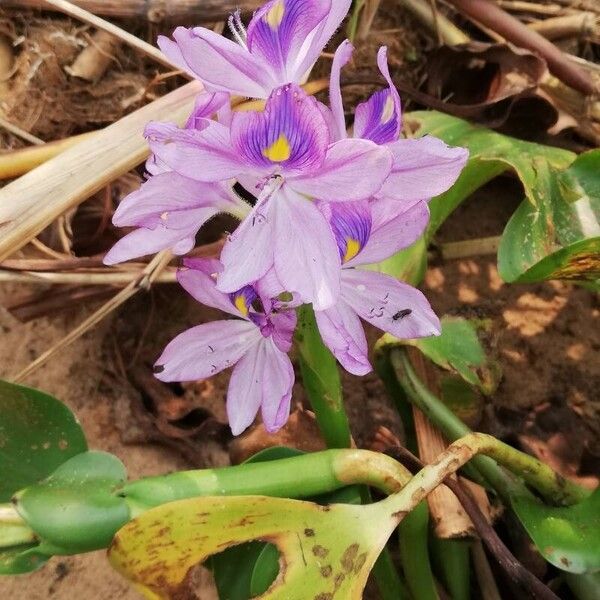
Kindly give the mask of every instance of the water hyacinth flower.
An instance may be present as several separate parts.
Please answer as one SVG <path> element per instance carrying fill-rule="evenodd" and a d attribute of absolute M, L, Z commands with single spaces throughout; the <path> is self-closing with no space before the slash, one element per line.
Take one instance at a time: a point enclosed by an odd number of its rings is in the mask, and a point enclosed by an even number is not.
<path fill-rule="evenodd" d="M 104 257 L 104 264 L 111 265 L 170 248 L 175 255 L 183 255 L 194 247 L 196 234 L 205 223 L 219 213 L 228 213 L 241 220 L 250 212 L 250 206 L 238 197 L 233 190 L 234 180 L 214 183 L 200 182 L 173 171 L 153 154 L 145 165 L 151 176 L 141 187 L 124 198 L 113 215 L 112 223 L 119 227 L 137 227 L 137 229 L 121 238 Z M 199 96 L 185 127 L 192 130 L 203 124 L 205 119 L 224 109 L 229 109 L 229 95 L 224 93 L 205 94 Z"/>
<path fill-rule="evenodd" d="M 233 435 L 238 435 L 252 423 L 260 409 L 265 428 L 271 433 L 277 430 L 287 421 L 295 373 L 287 354 L 291 347 L 296 321 L 295 311 L 282 309 L 276 300 L 260 298 L 256 287 L 247 286 L 231 294 L 222 293 L 216 289 L 214 275 L 223 268 L 219 261 L 206 259 L 186 259 L 182 270 L 178 271 L 177 280 L 199 302 L 230 314 L 237 318 L 201 324 L 182 333 L 169 343 L 155 364 L 155 376 L 162 381 L 187 381 L 207 378 L 229 367 L 233 367 L 227 394 L 227 415 Z"/>
<path fill-rule="evenodd" d="M 358 268 L 362 265 L 378 262 L 413 243 L 422 233 L 428 221 L 429 215 L 427 203 L 423 201 L 415 204 L 401 214 L 389 210 L 389 203 L 382 201 L 339 204 L 322 204 L 321 209 L 327 216 L 335 234 L 342 263 L 340 296 L 335 306 L 322 311 L 315 311 L 317 324 L 323 341 L 346 370 L 357 375 L 364 375 L 372 370 L 368 357 L 368 347 L 361 319 L 396 337 L 406 339 L 440 335 L 440 323 L 425 297 L 419 290 L 388 275 Z"/>
<path fill-rule="evenodd" d="M 305 302 L 312 302 L 317 310 L 333 306 L 339 293 L 339 253 L 329 225 L 312 199 L 334 202 L 367 199 L 377 192 L 388 175 L 392 161 L 389 151 L 369 140 L 344 139 L 331 143 L 324 107 L 295 84 L 288 84 L 272 92 L 262 112 L 234 112 L 230 127 L 207 119 L 199 119 L 198 129 L 181 129 L 172 124 L 152 123 L 145 129 L 150 146 L 158 159 L 183 176 L 207 183 L 236 179 L 249 188 L 256 181 L 253 191 L 258 197 L 256 205 L 227 241 L 221 256 L 224 269 L 218 276 L 218 288 L 225 292 L 232 292 L 260 279 L 273 267 L 285 290 L 298 293 Z"/>
<path fill-rule="evenodd" d="M 367 139 L 387 147 L 393 156 L 393 168 L 375 197 L 401 201 L 405 208 L 416 202 L 434 197 L 448 190 L 454 183 L 468 160 L 468 152 L 465 148 L 448 146 L 441 140 L 429 135 L 413 139 L 400 139 L 402 121 L 400 97 L 391 79 L 387 62 L 387 47 L 380 47 L 377 57 L 378 68 L 388 84 L 388 88 L 375 92 L 368 100 L 356 106 L 353 134 L 355 138 Z M 346 39 L 335 52 L 330 79 L 330 99 L 332 134 L 335 139 L 347 138 L 340 82 L 341 69 L 350 60 L 353 50 L 352 44 Z"/>
<path fill-rule="evenodd" d="M 255 98 L 267 98 L 273 89 L 287 83 L 300 83 L 316 61 L 327 42 L 341 23 L 350 8 L 351 0 L 271 0 L 255 12 L 246 31 L 238 13 L 229 18 L 229 26 L 235 42 L 202 27 L 187 28 L 179 27 L 173 33 L 174 41 L 161 35 L 158 40 L 159 47 L 170 60 L 201 81 L 209 91 L 223 91 L 238 95 Z"/>

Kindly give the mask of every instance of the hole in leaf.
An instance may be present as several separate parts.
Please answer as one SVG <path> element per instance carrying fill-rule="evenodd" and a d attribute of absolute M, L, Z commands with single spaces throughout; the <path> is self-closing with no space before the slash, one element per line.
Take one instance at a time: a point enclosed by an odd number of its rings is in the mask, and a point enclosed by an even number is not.
<path fill-rule="evenodd" d="M 237 545 L 211 557 L 206 564 L 212 571 L 220 598 L 226 598 L 230 600 L 247 600 L 264 594 L 276 578 L 279 572 L 279 551 L 275 545 L 265 542 L 253 541 Z"/>

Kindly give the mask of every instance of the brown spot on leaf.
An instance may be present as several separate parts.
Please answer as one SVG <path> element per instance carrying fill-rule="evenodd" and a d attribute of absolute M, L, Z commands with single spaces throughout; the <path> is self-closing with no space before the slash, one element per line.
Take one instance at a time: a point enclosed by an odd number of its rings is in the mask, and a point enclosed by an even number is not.
<path fill-rule="evenodd" d="M 343 573 L 338 573 L 335 578 L 334 583 L 335 590 L 337 590 L 342 584 L 345 578 L 345 574 Z"/>
<path fill-rule="evenodd" d="M 350 572 L 354 567 L 354 561 L 357 555 L 359 548 L 358 544 L 354 543 L 349 546 L 344 552 L 340 560 L 342 567 L 346 572 Z"/>
<path fill-rule="evenodd" d="M 312 549 L 312 551 L 313 555 L 319 558 L 324 558 L 329 554 L 329 550 L 320 545 L 315 545 Z"/>
<path fill-rule="evenodd" d="M 332 600 L 333 598 L 333 594 L 328 592 L 326 593 L 321 593 L 314 597 L 314 600 Z"/>
<path fill-rule="evenodd" d="M 304 533 L 306 537 L 314 537 L 315 533 L 313 529 L 309 528 L 305 528 L 304 531 Z"/>
<path fill-rule="evenodd" d="M 357 557 L 354 567 L 355 573 L 359 573 L 365 563 L 367 556 L 367 554 L 368 553 L 364 552 Z"/>
<path fill-rule="evenodd" d="M 327 565 L 323 567 L 321 567 L 320 572 L 322 576 L 326 578 L 330 577 L 332 573 L 332 569 L 331 565 Z"/>

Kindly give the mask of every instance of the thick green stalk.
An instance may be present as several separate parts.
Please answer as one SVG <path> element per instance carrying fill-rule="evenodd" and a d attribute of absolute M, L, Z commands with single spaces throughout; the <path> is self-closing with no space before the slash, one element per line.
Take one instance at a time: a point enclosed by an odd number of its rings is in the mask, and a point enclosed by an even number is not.
<path fill-rule="evenodd" d="M 580 501 L 589 495 L 588 491 L 563 478 L 543 463 L 493 438 L 489 438 L 488 456 L 475 457 L 473 463 L 489 483 L 503 499 L 508 502 L 511 495 L 529 495 L 527 488 L 517 479 L 496 464 L 501 463 L 536 489 L 551 503 L 572 504 Z M 420 380 L 413 369 L 405 350 L 398 348 L 391 351 L 391 361 L 397 376 L 404 386 L 410 400 L 416 406 L 437 426 L 448 439 L 455 440 L 470 434 L 471 430 L 442 403 Z"/>
<path fill-rule="evenodd" d="M 313 310 L 310 305 L 303 305 L 298 310 L 298 326 L 296 336 L 296 340 L 299 353 L 300 365 L 304 386 L 327 446 L 331 448 L 340 448 L 349 447 L 351 443 L 351 435 L 347 416 L 343 404 L 342 391 L 339 371 L 335 358 L 323 343 L 318 330 Z"/>
<path fill-rule="evenodd" d="M 405 576 L 414 600 L 435 600 L 439 599 L 432 570 L 430 564 L 427 542 L 428 538 L 429 511 L 426 502 L 421 502 L 403 519 L 398 528 L 401 557 L 402 564 Z"/>

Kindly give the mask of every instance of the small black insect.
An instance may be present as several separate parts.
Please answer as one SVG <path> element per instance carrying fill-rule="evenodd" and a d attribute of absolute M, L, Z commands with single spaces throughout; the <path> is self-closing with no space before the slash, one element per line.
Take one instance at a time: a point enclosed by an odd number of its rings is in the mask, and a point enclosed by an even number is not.
<path fill-rule="evenodd" d="M 402 319 L 406 317 L 412 313 L 412 309 L 402 309 L 397 312 L 392 316 L 392 320 L 397 321 Z"/>

